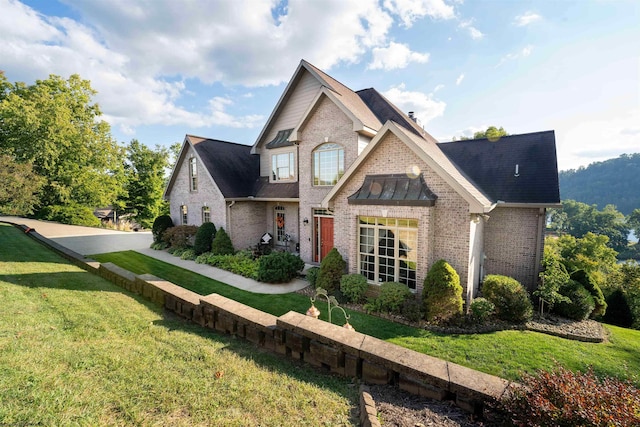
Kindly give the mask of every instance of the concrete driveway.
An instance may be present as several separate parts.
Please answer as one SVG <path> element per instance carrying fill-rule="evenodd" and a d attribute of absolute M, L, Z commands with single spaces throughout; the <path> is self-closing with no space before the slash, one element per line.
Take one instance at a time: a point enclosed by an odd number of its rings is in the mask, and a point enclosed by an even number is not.
<path fill-rule="evenodd" d="M 61 224 L 53 222 L 34 220 L 20 217 L 6 216 L 0 216 L 0 221 L 22 224 L 34 229 L 40 234 L 63 246 L 68 248 L 82 255 L 88 255 L 129 250 L 139 250 L 149 248 L 153 240 L 151 231 L 139 232 L 128 232 L 106 229 Z"/>

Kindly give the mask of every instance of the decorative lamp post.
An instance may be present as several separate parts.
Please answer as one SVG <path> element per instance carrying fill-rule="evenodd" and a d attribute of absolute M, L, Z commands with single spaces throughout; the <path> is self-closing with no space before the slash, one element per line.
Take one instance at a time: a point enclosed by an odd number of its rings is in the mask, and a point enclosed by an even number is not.
<path fill-rule="evenodd" d="M 318 288 L 314 296 L 310 298 L 312 304 L 310 308 L 307 310 L 306 315 L 317 319 L 320 315 L 320 311 L 315 307 L 315 302 L 318 297 L 322 296 L 327 300 L 328 310 L 328 319 L 329 323 L 332 323 L 331 314 L 334 309 L 338 309 L 341 310 L 345 318 L 346 323 L 342 326 L 348 330 L 355 330 L 349 322 L 350 317 L 342 307 L 340 307 L 335 297 L 328 295 L 327 291 L 322 288 Z"/>

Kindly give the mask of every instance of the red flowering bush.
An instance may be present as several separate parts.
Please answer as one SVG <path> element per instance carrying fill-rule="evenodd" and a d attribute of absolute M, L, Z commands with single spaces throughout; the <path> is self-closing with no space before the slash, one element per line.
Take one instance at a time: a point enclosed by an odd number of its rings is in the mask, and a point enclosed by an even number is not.
<path fill-rule="evenodd" d="M 554 372 L 541 371 L 535 376 L 526 376 L 523 381 L 523 387 L 512 388 L 509 393 L 500 403 L 501 408 L 507 415 L 512 425 L 521 427 L 530 426 L 554 427 L 559 426 L 640 426 L 640 391 L 630 383 L 611 378 L 598 379 L 591 369 L 586 373 L 576 373 L 558 366 Z"/>

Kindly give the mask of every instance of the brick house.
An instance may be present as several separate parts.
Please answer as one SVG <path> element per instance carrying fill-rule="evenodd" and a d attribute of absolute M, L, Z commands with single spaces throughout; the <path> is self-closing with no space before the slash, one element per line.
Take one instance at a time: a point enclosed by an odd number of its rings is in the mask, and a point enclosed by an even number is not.
<path fill-rule="evenodd" d="M 560 206 L 554 131 L 549 131 L 504 137 L 497 141 L 479 140 L 439 143 L 418 125 L 412 113 L 404 114 L 373 88 L 354 92 L 304 60 L 302 60 L 253 146 L 187 135 L 165 193 L 174 223 L 198 225 L 208 220 L 228 231 L 236 249 L 254 246 L 266 231 L 272 234 L 276 247 L 298 252 L 305 262 L 316 265 L 335 246 L 346 260 L 349 272 L 364 274 L 373 285 L 392 280 L 404 283 L 419 293 L 428 268 L 438 259 L 446 259 L 459 273 L 468 301 L 474 297 L 484 274 L 502 274 L 514 277 L 531 290 L 536 284 L 543 247 L 546 208 Z"/>

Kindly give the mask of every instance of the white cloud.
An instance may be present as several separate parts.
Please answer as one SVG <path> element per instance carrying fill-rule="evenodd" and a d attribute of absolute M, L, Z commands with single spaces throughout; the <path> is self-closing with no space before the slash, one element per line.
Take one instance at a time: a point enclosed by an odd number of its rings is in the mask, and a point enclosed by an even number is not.
<path fill-rule="evenodd" d="M 210 114 L 203 117 L 206 126 L 215 125 L 228 126 L 236 128 L 243 128 L 247 127 L 252 128 L 262 125 L 265 118 L 259 115 L 250 115 L 242 117 L 234 117 L 225 112 L 226 107 L 233 104 L 233 101 L 227 98 L 219 97 L 215 97 L 209 101 Z"/>
<path fill-rule="evenodd" d="M 484 37 L 484 34 L 479 30 L 472 25 L 474 20 L 470 19 L 472 20 L 465 20 L 461 21 L 458 25 L 458 27 L 467 31 L 471 37 L 471 38 L 475 40 L 480 39 Z"/>
<path fill-rule="evenodd" d="M 436 19 L 451 19 L 455 17 L 454 7 L 446 4 L 443 0 L 384 0 L 384 7 L 394 14 L 398 16 L 402 22 L 404 26 L 408 28 L 412 26 L 414 22 L 426 16 Z"/>
<path fill-rule="evenodd" d="M 429 53 L 424 53 L 412 52 L 406 44 L 391 42 L 388 47 L 373 48 L 372 52 L 373 58 L 372 62 L 367 67 L 367 69 L 378 69 L 389 70 L 403 68 L 407 67 L 411 62 L 424 63 L 428 62 L 429 58 Z"/>
<path fill-rule="evenodd" d="M 529 11 L 521 15 L 519 15 L 514 18 L 514 24 L 517 26 L 526 26 L 542 19 L 542 17 L 534 12 Z"/>
<path fill-rule="evenodd" d="M 518 59 L 523 58 L 530 56 L 532 52 L 534 47 L 531 45 L 527 45 L 519 51 L 512 53 L 503 56 L 499 62 L 495 67 L 496 69 L 505 63 L 505 62 Z"/>
<path fill-rule="evenodd" d="M 435 93 L 444 88 L 446 86 L 442 84 L 439 84 L 434 88 L 433 93 Z"/>
<path fill-rule="evenodd" d="M 382 94 L 404 112 L 413 111 L 422 124 L 425 125 L 434 118 L 442 116 L 446 107 L 446 103 L 433 98 L 431 94 L 428 95 L 422 92 L 412 91 L 406 90 L 405 85 L 401 84 L 390 88 Z"/>
<path fill-rule="evenodd" d="M 462 74 L 460 74 L 458 78 L 457 78 L 455 83 L 457 87 L 458 86 L 459 86 L 464 79 L 465 76 L 463 72 Z"/>

